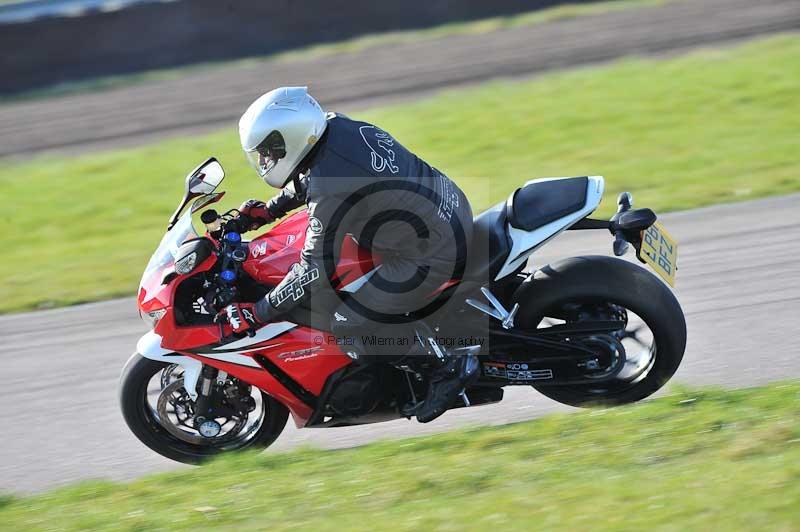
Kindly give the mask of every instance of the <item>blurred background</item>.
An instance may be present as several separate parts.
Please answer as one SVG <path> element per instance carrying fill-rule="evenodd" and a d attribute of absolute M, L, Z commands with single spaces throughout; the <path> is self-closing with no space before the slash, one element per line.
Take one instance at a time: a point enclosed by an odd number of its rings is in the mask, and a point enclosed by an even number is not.
<path fill-rule="evenodd" d="M 582 449 L 595 443 L 615 457 L 615 444 L 639 449 L 630 463 L 620 458 L 606 471 L 612 498 L 636 499 L 623 514 L 650 515 L 656 525 L 678 516 L 696 527 L 725 522 L 720 509 L 737 496 L 732 471 L 760 471 L 769 481 L 757 512 L 732 513 L 730 524 L 795 529 L 800 516 L 782 504 L 800 500 L 798 458 L 797 330 L 800 286 L 794 248 L 800 240 L 800 3 L 795 0 L 670 0 L 552 1 L 410 0 L 403 2 L 172 0 L 0 0 L 0 189 L 5 225 L 0 283 L 0 360 L 5 378 L 0 403 L 14 407 L 5 415 L 12 433 L 0 447 L 0 513 L 22 526 L 52 524 L 39 499 L 13 498 L 88 479 L 130 480 L 149 473 L 180 468 L 146 450 L 125 428 L 116 405 L 116 378 L 144 326 L 138 319 L 133 298 L 142 271 L 182 193 L 184 175 L 209 156 L 217 156 L 227 171 L 225 210 L 250 197 L 265 199 L 272 195 L 248 167 L 238 145 L 237 120 L 252 99 L 279 85 L 306 85 L 323 107 L 376 123 L 460 184 L 478 212 L 506 197 L 529 178 L 604 174 L 607 190 L 600 214 L 611 215 L 618 191 L 631 190 L 637 203 L 661 214 L 683 248 L 676 292 L 688 316 L 690 344 L 676 383 L 740 388 L 762 386 L 751 395 L 681 391 L 675 401 L 629 417 L 613 414 L 608 426 L 642 439 L 613 442 L 603 425 L 525 390 L 514 390 L 501 405 L 450 413 L 431 427 L 398 422 L 349 430 L 286 432 L 275 444 L 279 451 L 306 445 L 328 448 L 359 446 L 376 440 L 521 421 L 556 411 L 566 414 L 542 426 L 513 425 L 500 432 L 473 433 L 490 450 L 504 440 L 530 468 L 518 488 L 534 498 L 546 485 L 570 502 L 578 495 L 593 502 L 591 489 L 570 491 L 563 479 L 543 473 L 561 463 L 573 483 L 588 482 L 559 458 L 558 445 L 526 448 L 531 437 Z M 450 514 L 421 503 L 425 518 L 415 524 L 389 496 L 372 509 L 406 526 L 444 527 L 446 522 L 525 528 L 514 515 L 539 515 L 548 526 L 615 527 L 625 525 L 599 512 L 591 523 L 577 520 L 554 498 L 546 512 L 509 503 L 496 512 Z M 472 476 L 464 468 L 480 460 L 478 448 L 460 447 L 455 435 L 412 445 L 436 469 L 436 448 L 444 441 L 458 450 L 429 490 L 450 492 L 458 504 L 508 492 L 501 462 Z M 99 483 L 52 497 L 63 506 L 83 497 L 109 497 L 123 509 L 63 523 L 66 528 L 103 527 L 124 513 L 133 513 L 126 527 L 164 525 L 144 509 L 149 479 L 131 489 Z M 296 462 L 324 477 L 324 461 L 343 476 L 349 462 L 368 479 L 374 466 L 401 452 L 378 445 L 358 456 L 295 454 Z M 570 235 L 546 248 L 535 263 L 584 252 L 611 253 L 610 239 Z M 223 503 L 198 503 L 199 492 L 180 494 L 188 504 L 178 526 L 227 523 Z M 662 485 L 667 500 L 637 499 L 616 476 L 616 466 Z M 693 465 L 709 462 L 715 493 L 688 503 L 677 488 L 693 481 Z M 247 491 L 260 486 L 257 472 L 280 466 L 266 458 L 251 458 Z M 639 429 L 678 438 L 674 447 L 659 448 Z M 695 417 L 670 407 L 708 400 Z M 221 478 L 237 467 L 235 460 L 210 470 Z M 602 456 L 585 454 L 582 471 L 591 471 Z M 485 494 L 459 492 L 464 484 L 485 486 Z M 322 514 L 313 510 L 302 524 L 317 526 Z M 274 523 L 291 524 L 290 513 L 270 515 Z M 363 521 L 343 519 L 339 525 L 362 529 Z M 708 446 L 691 437 L 714 432 Z M 764 462 L 729 465 L 752 455 Z M 729 424 L 746 432 L 716 434 Z M 573 441 L 571 422 L 586 428 Z M 748 405 L 735 415 L 729 404 Z"/>

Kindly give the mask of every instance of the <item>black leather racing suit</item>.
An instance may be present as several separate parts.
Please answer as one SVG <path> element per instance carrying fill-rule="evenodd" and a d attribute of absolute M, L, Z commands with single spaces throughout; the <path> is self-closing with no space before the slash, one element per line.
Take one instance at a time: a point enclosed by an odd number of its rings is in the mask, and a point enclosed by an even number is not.
<path fill-rule="evenodd" d="M 269 294 L 256 305 L 256 315 L 262 321 L 270 321 L 330 284 L 343 240 L 348 234 L 383 260 L 379 269 L 350 296 L 339 305 L 331 320 L 331 328 L 338 336 L 376 326 L 380 327 L 402 321 L 405 314 L 426 308 L 433 301 L 432 294 L 446 281 L 460 276 L 466 260 L 467 246 L 472 236 L 472 211 L 466 196 L 449 178 L 409 151 L 387 133 L 373 125 L 330 113 L 327 130 L 304 176 L 298 182 L 302 190 L 285 189 L 266 205 L 271 215 L 277 218 L 306 203 L 309 211 L 309 224 L 301 259 Z M 353 355 L 364 354 L 364 349 L 356 340 Z M 340 289 L 355 279 L 338 279 Z"/>

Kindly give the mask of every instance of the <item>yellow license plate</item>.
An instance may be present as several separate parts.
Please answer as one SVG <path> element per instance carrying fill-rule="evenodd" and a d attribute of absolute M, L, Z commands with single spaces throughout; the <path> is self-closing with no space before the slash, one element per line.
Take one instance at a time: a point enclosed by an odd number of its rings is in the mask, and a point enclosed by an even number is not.
<path fill-rule="evenodd" d="M 675 287 L 675 276 L 677 268 L 677 243 L 673 237 L 669 234 L 658 221 L 653 226 L 642 232 L 642 243 L 639 257 L 648 264 L 671 286 Z"/>

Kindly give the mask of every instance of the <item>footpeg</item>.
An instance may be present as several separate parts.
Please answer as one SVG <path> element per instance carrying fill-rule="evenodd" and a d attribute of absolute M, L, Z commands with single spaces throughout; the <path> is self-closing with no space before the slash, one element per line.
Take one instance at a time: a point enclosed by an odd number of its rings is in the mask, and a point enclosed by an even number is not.
<path fill-rule="evenodd" d="M 463 402 L 465 407 L 467 407 L 471 406 L 471 404 L 465 390 L 461 390 L 463 391 L 459 394 Z"/>
<path fill-rule="evenodd" d="M 428 337 L 427 340 L 428 344 L 435 355 L 440 362 L 444 362 L 446 359 L 446 354 L 434 337 Z"/>
<path fill-rule="evenodd" d="M 491 307 L 480 301 L 470 298 L 466 299 L 466 303 L 480 311 L 500 321 L 503 329 L 513 329 L 515 317 L 519 309 L 519 304 L 516 302 L 509 312 L 487 287 L 481 287 L 481 291 L 491 305 Z"/>

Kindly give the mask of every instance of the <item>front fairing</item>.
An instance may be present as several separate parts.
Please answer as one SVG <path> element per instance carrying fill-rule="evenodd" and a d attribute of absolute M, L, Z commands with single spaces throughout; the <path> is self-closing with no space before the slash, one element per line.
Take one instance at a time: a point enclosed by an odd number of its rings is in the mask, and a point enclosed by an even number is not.
<path fill-rule="evenodd" d="M 191 212 L 187 211 L 163 237 L 159 245 L 150 259 L 139 284 L 138 297 L 139 308 L 143 312 L 149 312 L 164 308 L 171 304 L 171 290 L 166 290 L 163 281 L 166 276 L 174 271 L 175 256 L 181 244 L 189 238 L 195 238 L 199 236 L 193 226 Z"/>
<path fill-rule="evenodd" d="M 145 320 L 162 339 L 162 347 L 179 351 L 190 349 L 199 346 L 217 343 L 220 337 L 219 327 L 215 324 L 195 325 L 178 325 L 174 299 L 179 285 L 188 278 L 212 269 L 218 259 L 214 253 L 199 264 L 190 272 L 184 275 L 177 275 L 174 271 L 176 254 L 181 245 L 188 239 L 199 238 L 198 232 L 193 227 L 191 213 L 187 212 L 176 223 L 171 230 L 165 234 L 147 266 L 141 280 L 138 295 L 138 304 L 140 313 Z M 151 319 L 152 314 L 158 315 L 158 319 Z"/>

